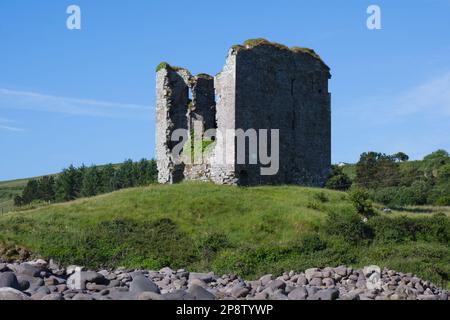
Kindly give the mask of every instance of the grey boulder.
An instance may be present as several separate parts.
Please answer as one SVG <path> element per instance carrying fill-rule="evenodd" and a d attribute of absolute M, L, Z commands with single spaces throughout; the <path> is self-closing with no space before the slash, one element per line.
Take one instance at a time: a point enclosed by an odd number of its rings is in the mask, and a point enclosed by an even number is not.
<path fill-rule="evenodd" d="M 195 297 L 189 293 L 183 290 L 176 290 L 176 291 L 162 295 L 162 298 L 165 300 L 195 300 Z"/>
<path fill-rule="evenodd" d="M 7 287 L 15 289 L 20 289 L 20 288 L 16 275 L 12 272 L 7 272 L 3 273 L 0 273 L 0 288 L 4 288 Z"/>
<path fill-rule="evenodd" d="M 79 293 L 80 294 L 76 294 L 72 299 L 73 300 L 83 301 L 83 300 L 85 301 L 94 300 L 94 299 L 91 295 L 87 294 Z"/>
<path fill-rule="evenodd" d="M 69 289 L 74 290 L 85 290 L 86 288 L 86 283 L 105 284 L 108 282 L 103 275 L 100 274 L 96 272 L 90 271 L 84 271 L 80 272 L 76 272 L 69 277 L 67 281 L 67 285 Z"/>
<path fill-rule="evenodd" d="M 41 270 L 35 266 L 32 265 L 27 263 L 23 263 L 17 266 L 16 266 L 14 271 L 16 271 L 16 273 L 25 275 L 33 277 L 39 277 L 40 275 Z"/>
<path fill-rule="evenodd" d="M 320 290 L 314 295 L 313 300 L 337 300 L 339 297 L 339 291 L 336 289 L 323 289 L 325 290 Z"/>
<path fill-rule="evenodd" d="M 0 288 L 0 301 L 11 300 L 30 300 L 30 297 L 29 297 L 23 293 L 15 289 L 11 288 L 7 287 L 9 288 Z"/>
<path fill-rule="evenodd" d="M 136 297 L 137 300 L 148 300 L 146 301 L 153 300 L 153 301 L 160 300 L 165 300 L 163 296 L 157 293 L 153 292 L 143 292 L 139 294 Z"/>
<path fill-rule="evenodd" d="M 130 292 L 135 293 L 149 292 L 160 293 L 160 291 L 156 284 L 154 282 L 143 275 L 139 275 L 135 277 L 134 277 L 130 284 Z"/>
<path fill-rule="evenodd" d="M 189 276 L 189 281 L 191 281 L 195 279 L 198 279 L 204 282 L 208 283 L 214 280 L 215 276 L 214 277 L 214 273 L 190 273 Z"/>
<path fill-rule="evenodd" d="M 291 300 L 306 300 L 307 296 L 308 298 L 308 293 L 305 287 L 298 287 L 293 290 L 288 294 L 288 298 Z"/>
<path fill-rule="evenodd" d="M 54 294 L 50 294 L 43 297 L 42 298 L 41 300 L 52 301 L 58 301 L 63 300 L 63 296 L 59 293 L 52 293 Z"/>
<path fill-rule="evenodd" d="M 196 300 L 215 300 L 215 295 L 210 292 L 202 287 L 197 285 L 193 285 L 188 289 L 188 293 L 192 295 Z"/>

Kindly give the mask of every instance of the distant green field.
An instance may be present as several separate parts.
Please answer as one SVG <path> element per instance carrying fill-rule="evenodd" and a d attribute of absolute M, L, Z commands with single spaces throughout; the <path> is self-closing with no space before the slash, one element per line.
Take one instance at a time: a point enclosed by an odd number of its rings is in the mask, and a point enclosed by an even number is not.
<path fill-rule="evenodd" d="M 344 264 L 356 267 L 375 264 L 405 272 L 413 272 L 427 279 L 438 282 L 442 279 L 440 273 L 450 274 L 449 220 L 445 216 L 433 221 L 432 213 L 444 210 L 394 212 L 389 215 L 379 214 L 381 218 L 394 219 L 374 224 L 378 235 L 367 240 L 361 239 L 356 244 L 343 238 L 346 234 L 352 236 L 354 222 L 327 221 L 329 213 L 339 213 L 345 217 L 356 214 L 347 194 L 329 190 L 291 186 L 266 186 L 247 188 L 199 183 L 184 183 L 177 185 L 155 185 L 147 187 L 128 189 L 91 198 L 81 199 L 67 203 L 50 205 L 31 210 L 5 214 L 0 217 L 0 243 L 23 246 L 45 257 L 51 257 L 65 264 L 78 264 L 94 267 L 115 267 L 120 266 L 155 269 L 165 266 L 200 271 L 231 272 L 251 278 L 267 273 L 277 274 L 287 270 L 303 270 L 310 267 L 335 266 Z M 396 219 L 403 215 L 408 220 Z"/>
<path fill-rule="evenodd" d="M 26 185 L 29 179 L 22 179 L 18 180 L 0 182 L 0 214 L 5 213 L 10 211 L 14 208 L 14 204 L 13 199 L 15 195 L 20 195 L 23 189 Z"/>

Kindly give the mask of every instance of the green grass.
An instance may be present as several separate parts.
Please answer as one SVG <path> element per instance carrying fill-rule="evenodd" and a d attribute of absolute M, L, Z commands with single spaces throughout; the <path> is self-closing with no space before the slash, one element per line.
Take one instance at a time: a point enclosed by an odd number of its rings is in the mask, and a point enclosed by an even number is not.
<path fill-rule="evenodd" d="M 356 214 L 346 194 L 328 190 L 290 186 L 271 186 L 244 188 L 198 183 L 184 183 L 170 186 L 155 185 L 143 188 L 128 189 L 105 195 L 21 212 L 11 212 L 0 217 L 0 241 L 6 245 L 20 245 L 46 258 L 52 257 L 65 264 L 80 264 L 92 267 L 116 267 L 120 266 L 156 269 L 165 266 L 176 268 L 182 267 L 198 271 L 232 272 L 248 278 L 253 278 L 266 273 L 280 273 L 287 270 L 303 270 L 310 267 L 333 266 L 344 264 L 358 267 L 369 264 L 375 264 L 417 274 L 425 278 L 439 283 L 442 279 L 438 272 L 450 273 L 450 256 L 448 238 L 441 236 L 450 229 L 444 222 L 442 229 L 440 221 L 448 221 L 446 216 L 430 224 L 431 214 L 401 213 L 408 220 L 418 221 L 415 231 L 419 236 L 413 241 L 403 234 L 392 241 L 388 241 L 392 235 L 389 222 L 382 220 L 375 225 L 378 235 L 372 239 L 362 239 L 353 243 L 346 240 L 344 235 L 347 230 L 339 230 L 339 226 L 346 225 L 328 221 L 331 211 L 344 218 Z M 423 239 L 423 234 L 427 229 L 423 225 L 430 229 L 430 237 Z M 411 226 L 400 219 L 403 225 Z"/>
<path fill-rule="evenodd" d="M 23 190 L 26 186 L 29 180 L 38 179 L 42 178 L 42 176 L 38 176 L 40 177 L 35 177 L 19 179 L 7 181 L 0 181 L 0 215 L 16 210 L 22 211 L 24 209 L 35 206 L 36 204 L 31 205 L 24 208 L 18 208 L 14 206 L 14 195 L 21 195 Z M 122 163 L 117 163 L 112 165 L 117 169 Z M 52 176 L 56 178 L 59 174 L 50 174 L 47 176 Z M 100 165 L 97 167 L 101 168 L 106 165 Z"/>
<path fill-rule="evenodd" d="M 15 195 L 20 195 L 25 187 L 29 179 L 17 179 L 19 180 L 6 181 L 0 182 L 0 215 L 10 211 L 14 209 L 14 202 L 13 200 Z"/>
<path fill-rule="evenodd" d="M 183 68 L 177 66 L 173 66 L 166 62 L 161 62 L 156 66 L 155 71 L 158 72 L 163 69 L 170 69 L 176 71 L 177 71 Z"/>
<path fill-rule="evenodd" d="M 249 49 L 256 47 L 261 45 L 270 46 L 283 50 L 290 51 L 296 53 L 304 53 L 309 55 L 316 59 L 322 61 L 319 55 L 312 49 L 301 47 L 297 47 L 297 46 L 290 48 L 285 45 L 275 42 L 268 41 L 267 39 L 261 38 L 256 38 L 254 39 L 249 39 L 243 42 L 243 44 L 233 45 L 232 48 L 236 50 Z"/>

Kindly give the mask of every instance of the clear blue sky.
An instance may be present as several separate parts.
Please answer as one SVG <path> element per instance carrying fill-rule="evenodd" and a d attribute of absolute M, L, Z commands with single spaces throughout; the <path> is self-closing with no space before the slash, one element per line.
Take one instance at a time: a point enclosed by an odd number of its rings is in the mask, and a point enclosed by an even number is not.
<path fill-rule="evenodd" d="M 162 60 L 188 68 L 194 73 L 206 72 L 214 75 L 222 68 L 228 48 L 249 38 L 262 37 L 291 46 L 304 46 L 314 48 L 331 68 L 333 77 L 331 81 L 333 121 L 333 162 L 355 162 L 362 152 L 371 150 L 389 153 L 403 151 L 417 159 L 439 148 L 450 150 L 450 0 L 393 1 L 365 0 L 296 1 L 288 0 L 266 1 L 210 1 L 110 0 L 34 1 L 0 1 L 0 180 L 40 175 L 59 171 L 71 164 L 98 164 L 153 157 L 154 142 L 155 66 Z M 82 31 L 69 31 L 66 27 L 66 8 L 72 4 L 80 5 L 82 12 Z M 367 8 L 371 4 L 380 5 L 382 12 L 382 30 L 369 31 L 366 26 Z"/>

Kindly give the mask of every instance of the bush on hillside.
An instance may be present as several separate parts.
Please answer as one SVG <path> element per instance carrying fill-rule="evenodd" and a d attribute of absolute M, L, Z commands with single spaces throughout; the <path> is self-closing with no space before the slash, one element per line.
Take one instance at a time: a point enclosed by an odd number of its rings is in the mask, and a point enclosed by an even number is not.
<path fill-rule="evenodd" d="M 333 166 L 332 167 L 331 174 L 325 186 L 328 189 L 336 190 L 341 191 L 346 191 L 351 187 L 352 183 L 352 182 L 349 176 L 343 172 L 342 168 L 336 165 L 335 165 Z"/>
<path fill-rule="evenodd" d="M 426 182 L 422 180 L 418 180 L 413 182 L 411 186 L 392 187 L 384 188 L 373 190 L 368 190 L 371 199 L 379 203 L 389 206 L 421 205 L 427 204 L 429 193 L 431 186 Z"/>
<path fill-rule="evenodd" d="M 436 205 L 445 206 L 446 206 L 450 205 L 450 203 L 448 200 L 450 196 L 450 181 L 446 184 L 439 185 L 435 187 L 431 190 L 430 191 L 428 195 L 428 203 Z"/>
<path fill-rule="evenodd" d="M 19 207 L 23 206 L 24 204 L 24 202 L 21 196 L 19 195 L 15 195 L 13 200 L 14 204 L 14 206 Z"/>
<path fill-rule="evenodd" d="M 384 216 L 377 216 L 369 221 L 369 226 L 372 230 L 376 241 L 385 242 L 392 242 L 396 243 L 406 241 L 416 241 L 416 234 L 418 230 L 417 223 L 412 219 L 405 216 L 392 218 Z"/>
<path fill-rule="evenodd" d="M 108 267 L 127 266 L 131 265 L 150 268 L 161 268 L 169 265 L 175 268 L 182 268 L 189 264 L 196 259 L 195 247 L 192 245 L 193 241 L 186 233 L 182 232 L 176 224 L 170 219 L 160 219 L 153 221 L 141 221 L 125 218 L 114 218 L 116 219 L 102 221 L 90 228 L 88 233 L 82 233 L 77 236 L 82 243 L 77 244 L 73 238 L 70 243 L 71 249 L 67 251 L 56 249 L 51 256 L 59 261 L 80 264 L 95 268 L 102 267 Z"/>
<path fill-rule="evenodd" d="M 438 198 L 435 202 L 436 205 L 441 206 L 450 206 L 450 196 L 448 195 L 444 195 L 446 196 L 442 196 Z"/>
<path fill-rule="evenodd" d="M 224 249 L 230 248 L 231 244 L 228 238 L 225 234 L 218 233 L 214 233 L 209 235 L 202 239 L 201 239 L 200 243 L 198 247 L 200 255 L 207 261 L 211 261 L 215 257 L 217 253 Z"/>
<path fill-rule="evenodd" d="M 304 254 L 315 253 L 322 250 L 326 249 L 327 245 L 326 241 L 318 234 L 316 233 L 308 233 L 301 236 L 295 246 L 295 250 L 299 252 Z"/>
<path fill-rule="evenodd" d="M 350 199 L 354 206 L 357 212 L 366 218 L 368 218 L 372 217 L 375 213 L 373 207 L 372 201 L 370 200 L 370 196 L 369 194 L 366 190 L 358 188 L 354 188 L 350 193 Z"/>
<path fill-rule="evenodd" d="M 431 242 L 440 242 L 446 244 L 450 244 L 450 219 L 444 214 L 436 214 L 431 217 L 417 217 L 413 218 L 405 216 L 395 217 L 379 216 L 375 217 L 369 221 L 368 225 L 371 229 L 374 236 L 374 241 L 393 243 L 416 241 L 421 240 Z"/>
<path fill-rule="evenodd" d="M 423 240 L 429 242 L 439 242 L 450 246 L 450 217 L 443 213 L 437 213 L 431 217 L 425 217 L 418 219 L 417 224 L 418 222 L 419 228 L 418 226 L 419 231 L 417 235 L 417 240 Z"/>
<path fill-rule="evenodd" d="M 333 236 L 337 236 L 342 238 L 350 243 L 355 244 L 359 243 L 367 239 L 371 239 L 372 236 L 370 228 L 363 221 L 360 215 L 356 213 L 350 212 L 330 212 L 327 216 L 326 222 L 324 228 L 326 234 Z"/>
<path fill-rule="evenodd" d="M 328 197 L 327 196 L 324 192 L 318 192 L 320 193 L 316 193 L 313 195 L 313 199 L 316 200 L 321 203 L 325 203 L 329 201 Z"/>

